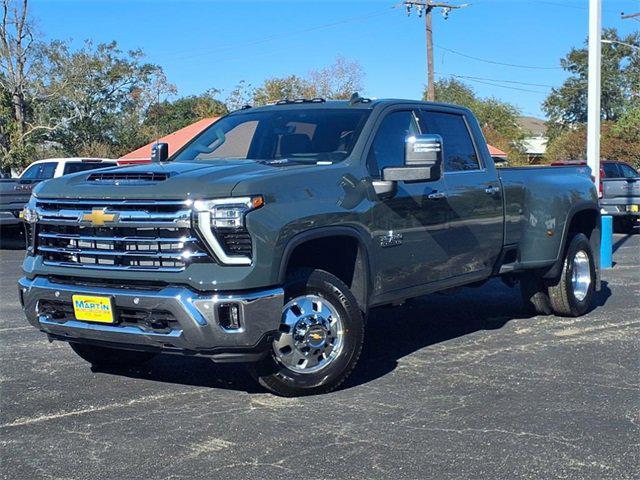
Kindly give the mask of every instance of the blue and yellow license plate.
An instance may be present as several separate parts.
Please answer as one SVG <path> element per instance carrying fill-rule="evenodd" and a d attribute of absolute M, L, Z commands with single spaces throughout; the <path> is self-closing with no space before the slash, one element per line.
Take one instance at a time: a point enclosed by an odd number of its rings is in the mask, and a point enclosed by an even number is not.
<path fill-rule="evenodd" d="M 111 298 L 99 296 L 81 295 L 73 295 L 72 298 L 74 313 L 77 320 L 90 322 L 103 323 L 114 323 L 113 307 Z"/>

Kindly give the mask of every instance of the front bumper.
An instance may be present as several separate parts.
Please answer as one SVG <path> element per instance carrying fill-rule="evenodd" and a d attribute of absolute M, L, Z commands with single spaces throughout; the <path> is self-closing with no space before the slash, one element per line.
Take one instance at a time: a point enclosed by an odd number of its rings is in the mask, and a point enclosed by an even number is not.
<path fill-rule="evenodd" d="M 83 343 L 101 344 L 119 348 L 160 351 L 174 353 L 207 355 L 218 361 L 245 361 L 249 359 L 258 359 L 267 349 L 270 339 L 277 331 L 280 325 L 284 296 L 283 290 L 279 288 L 241 293 L 213 292 L 209 294 L 196 293 L 187 288 L 172 286 L 154 290 L 145 289 L 113 288 L 102 286 L 60 283 L 41 276 L 30 280 L 22 277 L 19 282 L 20 297 L 28 322 L 54 339 Z M 65 315 L 52 315 L 43 305 L 71 305 L 74 293 L 112 297 L 117 321 L 121 312 L 164 312 L 172 318 L 171 323 L 156 331 L 149 323 L 132 324 L 127 322 L 111 324 L 102 324 L 77 321 L 72 313 Z M 220 305 L 237 304 L 239 311 L 240 328 L 230 330 L 222 327 Z"/>

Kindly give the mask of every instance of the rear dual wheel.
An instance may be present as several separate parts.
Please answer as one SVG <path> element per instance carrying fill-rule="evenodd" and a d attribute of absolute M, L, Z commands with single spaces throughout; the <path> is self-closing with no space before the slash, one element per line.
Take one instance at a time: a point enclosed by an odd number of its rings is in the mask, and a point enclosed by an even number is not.
<path fill-rule="evenodd" d="M 576 234 L 571 240 L 566 250 L 562 270 L 560 276 L 552 281 L 546 281 L 539 276 L 529 275 L 523 278 L 521 282 L 521 290 L 524 303 L 529 309 L 538 314 L 547 315 L 554 313 L 561 316 L 576 317 L 583 315 L 590 307 L 595 290 L 596 274 L 594 257 L 589 240 L 584 234 Z"/>

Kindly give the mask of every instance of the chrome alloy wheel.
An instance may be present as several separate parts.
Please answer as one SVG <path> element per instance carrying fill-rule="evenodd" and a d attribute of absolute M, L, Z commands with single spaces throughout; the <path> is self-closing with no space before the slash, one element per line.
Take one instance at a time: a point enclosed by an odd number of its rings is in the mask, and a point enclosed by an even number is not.
<path fill-rule="evenodd" d="M 314 373 L 326 367 L 338 357 L 342 350 L 344 341 L 343 322 L 336 310 L 327 299 L 314 295 L 303 295 L 293 299 L 284 306 L 279 336 L 273 343 L 274 354 L 278 362 L 290 370 L 297 373 Z"/>
<path fill-rule="evenodd" d="M 580 249 L 575 255 L 573 259 L 573 268 L 571 281 L 572 283 L 572 288 L 574 296 L 580 302 L 584 300 L 590 287 L 591 283 L 590 261 L 586 252 Z"/>

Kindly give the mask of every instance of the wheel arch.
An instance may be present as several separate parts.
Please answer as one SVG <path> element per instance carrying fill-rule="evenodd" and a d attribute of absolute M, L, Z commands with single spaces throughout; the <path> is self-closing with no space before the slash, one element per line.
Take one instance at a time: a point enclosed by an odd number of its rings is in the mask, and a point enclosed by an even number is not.
<path fill-rule="evenodd" d="M 596 273 L 598 285 L 599 285 L 600 271 L 599 267 L 600 257 L 601 225 L 601 218 L 599 206 L 591 201 L 585 201 L 575 204 L 570 210 L 563 231 L 558 253 L 556 260 L 548 271 L 544 274 L 544 278 L 556 278 L 560 274 L 564 261 L 564 253 L 573 234 L 578 233 L 584 233 L 589 239 L 596 264 Z"/>
<path fill-rule="evenodd" d="M 356 299 L 361 310 L 366 313 L 368 309 L 371 286 L 371 271 L 369 251 L 365 235 L 355 227 L 345 226 L 328 226 L 316 228 L 297 234 L 288 241 L 284 249 L 279 269 L 278 278 L 280 284 L 284 283 L 288 273 L 294 267 L 310 267 L 323 269 L 335 275 L 343 281 L 351 290 Z M 325 255 L 321 251 L 319 257 L 309 258 L 310 254 L 317 253 L 321 242 L 333 242 L 333 246 L 339 246 L 342 242 L 355 250 L 335 252 L 326 252 L 332 255 Z M 350 261 L 352 265 L 347 265 Z"/>

